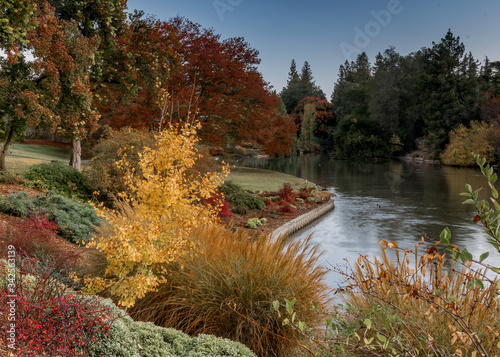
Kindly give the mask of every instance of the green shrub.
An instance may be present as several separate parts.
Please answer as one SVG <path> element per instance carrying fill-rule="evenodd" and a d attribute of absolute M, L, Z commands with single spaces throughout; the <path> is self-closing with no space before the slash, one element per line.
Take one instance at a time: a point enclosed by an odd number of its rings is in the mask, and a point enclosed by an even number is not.
<path fill-rule="evenodd" d="M 247 357 L 256 356 L 245 346 L 227 339 L 206 335 L 202 335 L 192 338 L 180 331 L 170 328 L 159 327 L 149 322 L 135 321 L 122 310 L 115 306 L 110 299 L 97 299 L 102 306 L 111 309 L 116 319 L 112 323 L 108 334 L 89 347 L 91 356 L 136 357 L 148 357 L 152 356 L 163 357 L 181 357 L 185 356 L 214 357 L 224 356 L 231 357 Z"/>
<path fill-rule="evenodd" d="M 37 195 L 31 200 L 26 192 L 20 192 L 15 194 L 11 194 L 0 200 L 0 211 L 5 213 L 22 217 L 26 217 L 34 210 L 40 210 L 57 222 L 59 234 L 68 241 L 79 244 L 83 242 L 88 242 L 94 233 L 93 226 L 101 223 L 93 207 L 88 203 L 81 203 L 73 201 L 63 196 L 56 194 Z"/>
<path fill-rule="evenodd" d="M 250 218 L 247 222 L 246 227 L 249 228 L 254 229 L 262 225 L 263 222 L 258 218 Z"/>
<path fill-rule="evenodd" d="M 221 187 L 221 191 L 224 193 L 226 198 L 230 204 L 232 212 L 240 215 L 244 215 L 250 212 L 255 211 L 263 210 L 265 206 L 263 199 L 259 196 L 248 193 L 242 190 L 240 186 L 230 181 L 226 181 Z"/>
<path fill-rule="evenodd" d="M 351 116 L 347 116 L 339 122 L 339 123 L 333 134 L 333 145 L 335 149 L 333 153 L 335 158 L 344 159 L 373 159 L 388 158 L 391 154 L 389 142 L 391 138 L 389 134 L 383 131 L 379 123 L 372 120 L 363 118 L 357 119 Z"/>
<path fill-rule="evenodd" d="M 75 196 L 86 200 L 91 199 L 92 191 L 84 175 L 80 172 L 69 165 L 65 165 L 60 162 L 51 162 L 31 166 L 25 176 L 30 181 L 33 183 L 30 187 L 51 189 L 68 197 L 73 197 Z"/>
<path fill-rule="evenodd" d="M 22 217 L 27 217 L 28 213 L 32 207 L 31 200 L 27 192 L 23 191 L 17 193 L 9 194 L 8 196 L 4 197 L 0 195 L 0 211 L 7 214 Z"/>
<path fill-rule="evenodd" d="M 21 176 L 5 171 L 0 171 L 0 183 L 7 184 L 14 184 L 21 185 L 25 183 L 25 180 Z"/>
<path fill-rule="evenodd" d="M 323 280 L 326 270 L 317 264 L 319 246 L 312 247 L 309 239 L 287 243 L 286 239 L 281 239 L 274 243 L 266 236 L 261 236 L 254 240 L 251 232 L 244 230 L 230 231 L 220 227 L 201 227 L 194 230 L 192 237 L 194 247 L 192 253 L 184 255 L 178 262 L 167 267 L 166 283 L 159 286 L 157 292 L 153 292 L 137 302 L 130 313 L 139 320 L 152 322 L 157 325 L 179 329 L 191 335 L 208 334 L 226 337 L 245 344 L 258 356 L 283 356 L 293 348 L 295 342 L 301 341 L 303 335 L 284 325 L 272 308 L 272 301 L 296 298 L 299 302 L 295 307 L 310 327 L 321 321 L 321 316 L 310 308 L 313 301 L 321 308 L 327 303 L 329 290 Z"/>

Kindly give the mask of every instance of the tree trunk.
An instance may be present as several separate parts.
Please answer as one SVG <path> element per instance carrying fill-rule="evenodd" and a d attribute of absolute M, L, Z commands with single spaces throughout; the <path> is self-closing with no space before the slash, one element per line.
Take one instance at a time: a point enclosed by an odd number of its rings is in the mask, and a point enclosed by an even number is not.
<path fill-rule="evenodd" d="M 14 129 L 15 128 L 11 127 L 6 141 L 2 150 L 0 153 L 0 171 L 6 171 L 6 166 L 5 157 L 9 147 L 12 141 L 14 134 Z"/>
<path fill-rule="evenodd" d="M 73 138 L 72 143 L 72 155 L 70 163 L 72 167 L 79 171 L 80 171 L 81 167 L 81 141 Z"/>

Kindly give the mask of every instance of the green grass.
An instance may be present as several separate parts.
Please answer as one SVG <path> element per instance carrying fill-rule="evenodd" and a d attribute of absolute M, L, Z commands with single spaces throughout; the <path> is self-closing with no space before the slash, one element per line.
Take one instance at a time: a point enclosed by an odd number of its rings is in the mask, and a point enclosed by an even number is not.
<path fill-rule="evenodd" d="M 7 171 L 19 174 L 24 174 L 29 166 L 42 163 L 44 162 L 57 161 L 68 163 L 71 155 L 71 148 L 65 148 L 40 145 L 34 145 L 12 144 L 9 148 L 8 153 L 6 156 Z"/>
<path fill-rule="evenodd" d="M 301 178 L 269 170 L 256 169 L 250 168 L 237 167 L 231 168 L 231 172 L 227 179 L 239 185 L 245 190 L 277 192 L 281 188 L 285 182 L 289 182 L 295 190 L 305 187 L 305 180 Z M 308 187 L 312 187 L 316 184 L 312 182 L 308 182 Z"/>

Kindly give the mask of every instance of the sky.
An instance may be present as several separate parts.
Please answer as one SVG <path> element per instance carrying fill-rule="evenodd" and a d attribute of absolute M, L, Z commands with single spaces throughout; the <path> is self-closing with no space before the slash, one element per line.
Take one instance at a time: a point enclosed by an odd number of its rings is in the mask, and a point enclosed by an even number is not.
<path fill-rule="evenodd" d="M 338 76 L 338 67 L 347 60 L 351 61 L 364 50 L 373 64 L 376 54 L 393 45 L 400 54 L 405 55 L 425 47 L 432 47 L 432 42 L 439 42 L 449 29 L 464 42 L 466 52 L 472 52 L 474 58 L 483 61 L 486 56 L 491 60 L 500 60 L 500 0 L 313 0 L 307 1 L 287 0 L 128 0 L 129 11 L 140 10 L 161 20 L 167 21 L 171 18 L 180 15 L 207 28 L 211 28 L 223 38 L 244 37 L 251 47 L 259 51 L 261 62 L 259 69 L 265 81 L 271 84 L 278 93 L 286 86 L 291 60 L 295 59 L 299 73 L 304 61 L 309 61 L 316 84 L 320 86 L 329 100 Z"/>

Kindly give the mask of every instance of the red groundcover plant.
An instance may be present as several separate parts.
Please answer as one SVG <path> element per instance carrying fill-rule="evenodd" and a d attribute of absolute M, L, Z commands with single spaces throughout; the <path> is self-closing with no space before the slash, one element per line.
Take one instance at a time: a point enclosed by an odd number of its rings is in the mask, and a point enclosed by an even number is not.
<path fill-rule="evenodd" d="M 34 275 L 30 268 L 34 265 L 31 258 L 18 259 L 16 261 L 15 278 L 14 282 L 7 279 L 7 274 L 12 274 L 12 267 L 4 263 L 0 272 L 0 281 L 8 281 L 10 285 L 2 284 L 1 289 L 2 301 L 11 303 L 2 303 L 0 309 L 0 313 L 5 317 L 11 317 L 2 319 L 3 327 L 0 332 L 1 341 L 14 356 L 39 356 L 43 355 L 80 356 L 86 356 L 87 347 L 100 338 L 105 338 L 114 317 L 108 308 L 102 307 L 95 299 L 78 295 L 62 284 L 44 274 L 40 276 Z M 11 322 L 15 327 L 15 333 L 11 335 L 12 327 Z M 15 321 L 11 316 L 15 310 Z M 7 339 L 15 336 L 15 341 Z M 13 275 L 8 275 L 11 280 Z"/>

